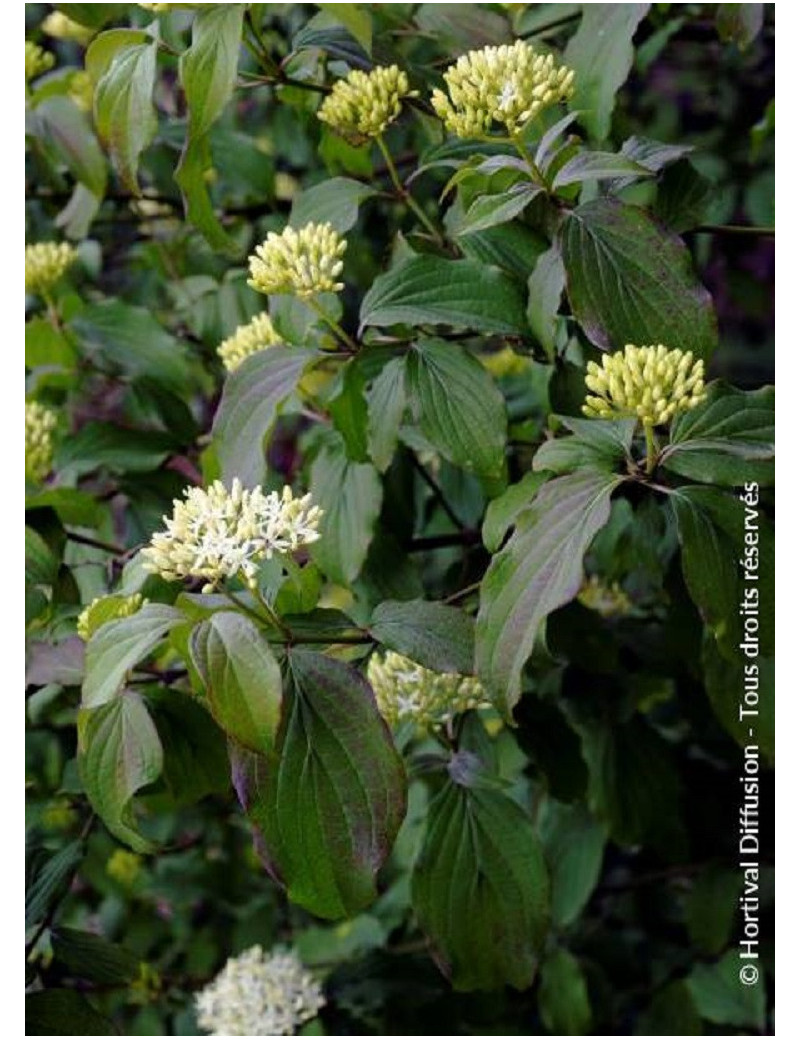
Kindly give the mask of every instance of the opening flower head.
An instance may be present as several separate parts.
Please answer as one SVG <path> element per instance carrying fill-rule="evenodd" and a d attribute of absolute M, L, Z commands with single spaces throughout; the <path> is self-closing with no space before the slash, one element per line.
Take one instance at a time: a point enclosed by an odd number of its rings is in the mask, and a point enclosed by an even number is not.
<path fill-rule="evenodd" d="M 574 72 L 566 66 L 557 65 L 553 56 L 538 53 L 526 41 L 518 40 L 512 45 L 490 46 L 464 54 L 443 73 L 448 93 L 438 89 L 433 92 L 431 100 L 434 109 L 448 130 L 460 137 L 469 138 L 486 136 L 496 123 L 503 125 L 508 136 L 518 135 L 528 122 L 544 109 L 569 98 L 573 91 Z"/>
<path fill-rule="evenodd" d="M 401 114 L 403 97 L 417 96 L 417 92 L 410 89 L 407 75 L 395 65 L 376 67 L 369 72 L 354 70 L 337 82 L 318 110 L 318 118 L 332 127 L 354 145 L 378 136 Z"/>
<path fill-rule="evenodd" d="M 55 10 L 48 14 L 41 24 L 42 31 L 55 38 L 74 41 L 82 45 L 86 45 L 94 35 L 94 31 L 90 28 L 82 25 L 72 19 L 62 11 Z"/>
<path fill-rule="evenodd" d="M 287 226 L 281 234 L 270 232 L 266 239 L 249 259 L 250 273 L 249 286 L 265 294 L 294 294 L 304 299 L 324 292 L 337 292 L 344 288 L 343 283 L 337 280 L 343 268 L 343 258 L 347 245 L 346 240 L 328 223 L 320 224 L 311 221 L 298 230 Z"/>
<path fill-rule="evenodd" d="M 217 351 L 227 371 L 232 373 L 249 356 L 262 350 L 281 343 L 281 338 L 275 329 L 268 313 L 264 312 L 255 316 L 249 323 L 239 326 L 231 336 L 226 339 L 218 346 Z"/>
<path fill-rule="evenodd" d="M 80 614 L 77 621 L 77 633 L 83 641 L 88 641 L 99 628 L 111 621 L 132 616 L 138 612 L 147 602 L 140 593 L 136 593 L 129 596 L 115 595 L 104 596 L 95 598 Z"/>
<path fill-rule="evenodd" d="M 266 955 L 258 945 L 229 960 L 214 980 L 195 996 L 198 1023 L 203 1030 L 218 1036 L 275 1036 L 292 1035 L 302 1025 L 315 1017 L 325 1003 L 321 987 L 293 952 L 273 951 Z"/>
<path fill-rule="evenodd" d="M 29 293 L 43 294 L 55 285 L 77 258 L 77 250 L 69 243 L 40 242 L 25 247 L 25 290 Z"/>
<path fill-rule="evenodd" d="M 583 409 L 585 416 L 601 418 L 638 418 L 647 428 L 667 424 L 675 415 L 692 409 L 706 398 L 703 359 L 695 360 L 691 351 L 669 350 L 663 345 L 638 347 L 628 343 L 621 351 L 603 356 L 601 365 L 590 361 L 587 367 L 586 385 L 589 390 Z"/>
<path fill-rule="evenodd" d="M 454 673 L 437 673 L 394 651 L 388 651 L 384 654 L 372 654 L 367 669 L 367 676 L 375 694 L 378 709 L 391 726 L 410 719 L 425 728 L 441 725 L 453 716 L 471 709 L 490 706 L 479 679 Z"/>
<path fill-rule="evenodd" d="M 41 483 L 52 468 L 54 445 L 52 436 L 57 424 L 56 414 L 50 409 L 36 401 L 28 401 L 25 405 L 25 478 L 34 483 Z"/>
<path fill-rule="evenodd" d="M 26 83 L 52 68 L 55 63 L 55 56 L 32 41 L 25 41 L 25 79 Z"/>
<path fill-rule="evenodd" d="M 143 550 L 145 568 L 169 581 L 192 577 L 206 579 L 203 592 L 210 592 L 222 579 L 240 576 L 253 586 L 259 563 L 277 553 L 291 553 L 319 539 L 318 525 L 323 511 L 312 504 L 310 494 L 296 499 L 290 487 L 265 495 L 260 488 L 243 489 L 240 481 L 235 479 L 229 491 L 221 481 L 215 481 L 208 489 L 192 488 L 187 490 L 184 501 L 175 500 L 172 518 L 164 517 L 166 530 L 154 534 L 148 547 Z"/>

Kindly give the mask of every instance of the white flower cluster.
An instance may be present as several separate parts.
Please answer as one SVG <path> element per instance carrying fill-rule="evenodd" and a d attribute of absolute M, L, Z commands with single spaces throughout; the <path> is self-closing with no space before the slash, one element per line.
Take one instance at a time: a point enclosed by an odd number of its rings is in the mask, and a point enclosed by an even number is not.
<path fill-rule="evenodd" d="M 391 726 L 411 719 L 422 726 L 438 726 L 457 714 L 473 709 L 490 706 L 479 679 L 454 673 L 437 673 L 394 651 L 388 651 L 383 655 L 373 653 L 368 665 L 367 676 L 375 694 L 378 709 Z"/>
<path fill-rule="evenodd" d="M 305 968 L 294 953 L 277 951 L 265 955 L 258 944 L 237 957 L 229 959 L 225 967 L 212 982 L 195 996 L 198 1025 L 212 1036 L 292 1036 L 298 1027 L 315 1017 L 325 1003 L 320 985 Z"/>
<path fill-rule="evenodd" d="M 207 489 L 191 488 L 185 494 L 185 501 L 175 500 L 172 518 L 164 517 L 167 530 L 152 535 L 151 543 L 143 552 L 146 568 L 170 581 L 190 577 L 206 578 L 203 592 L 210 592 L 222 579 L 242 576 L 250 585 L 254 584 L 259 561 L 272 558 L 274 553 L 290 553 L 319 539 L 318 525 L 323 510 L 311 504 L 311 495 L 295 498 L 290 487 L 265 495 L 260 488 L 245 490 L 236 478 L 230 491 L 218 480 Z"/>

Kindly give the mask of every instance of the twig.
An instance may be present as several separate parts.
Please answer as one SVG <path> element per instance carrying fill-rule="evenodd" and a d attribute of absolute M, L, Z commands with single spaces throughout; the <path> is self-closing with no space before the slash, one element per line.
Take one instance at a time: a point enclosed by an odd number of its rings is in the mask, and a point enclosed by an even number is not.
<path fill-rule="evenodd" d="M 427 485 L 442 508 L 455 527 L 462 531 L 465 529 L 465 525 L 459 518 L 447 501 L 442 490 L 418 458 L 413 452 L 411 456 L 414 467 Z"/>

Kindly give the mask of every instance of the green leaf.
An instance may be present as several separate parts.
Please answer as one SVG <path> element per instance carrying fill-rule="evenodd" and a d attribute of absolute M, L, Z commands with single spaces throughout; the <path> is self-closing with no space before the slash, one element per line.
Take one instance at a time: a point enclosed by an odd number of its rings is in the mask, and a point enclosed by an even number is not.
<path fill-rule="evenodd" d="M 252 821 L 262 833 L 271 870 L 286 884 L 289 898 L 319 917 L 334 919 L 352 915 L 370 904 L 376 896 L 376 872 L 388 855 L 405 813 L 405 780 L 402 763 L 385 724 L 377 710 L 371 690 L 359 672 L 346 663 L 305 651 L 290 651 L 289 658 L 293 683 L 285 698 L 277 753 L 266 759 L 240 763 L 234 774 L 235 785 Z"/>
<path fill-rule="evenodd" d="M 704 1019 L 718 1025 L 749 1027 L 763 1032 L 766 1018 L 766 994 L 762 974 L 758 978 L 755 985 L 743 985 L 739 975 L 742 965 L 754 963 L 740 959 L 738 951 L 732 949 L 714 964 L 696 963 L 687 980 L 687 985 L 697 1010 Z"/>
<path fill-rule="evenodd" d="M 192 805 L 210 794 L 230 794 L 230 768 L 227 739 L 210 714 L 201 697 L 185 695 L 174 688 L 165 688 L 159 692 L 148 692 L 148 703 L 154 710 L 154 718 L 164 752 L 163 782 L 177 805 Z"/>
<path fill-rule="evenodd" d="M 334 177 L 301 192 L 293 202 L 289 223 L 291 227 L 299 228 L 308 222 L 329 223 L 338 231 L 342 233 L 347 232 L 357 223 L 360 203 L 376 195 L 376 189 L 366 184 L 344 177 Z"/>
<path fill-rule="evenodd" d="M 499 268 L 521 283 L 526 283 L 538 258 L 547 248 L 547 241 L 531 228 L 519 222 L 513 222 L 480 232 L 462 236 L 459 245 L 466 256 L 483 264 Z"/>
<path fill-rule="evenodd" d="M 527 316 L 532 331 L 543 347 L 549 359 L 555 356 L 557 316 L 566 282 L 566 276 L 560 250 L 558 244 L 554 243 L 548 250 L 539 256 L 528 280 L 528 293 Z"/>
<path fill-rule="evenodd" d="M 444 456 L 457 465 L 480 476 L 496 477 L 503 473 L 507 422 L 504 399 L 491 376 L 481 364 L 460 345 L 439 340 L 418 340 L 406 357 L 407 373 L 406 387 L 411 411 L 423 434 Z"/>
<path fill-rule="evenodd" d="M 756 391 L 744 392 L 715 381 L 709 388 L 706 401 L 675 419 L 672 426 L 670 442 L 662 452 L 660 462 L 665 468 L 696 481 L 734 486 L 755 482 L 765 486 L 774 482 L 774 387 L 764 387 Z"/>
<path fill-rule="evenodd" d="M 280 718 L 282 689 L 280 669 L 268 642 L 261 630 L 249 619 L 234 611 L 222 611 L 196 626 L 190 639 L 190 652 L 194 665 L 202 679 L 211 713 L 223 730 L 245 747 L 263 754 L 273 748 Z"/>
<path fill-rule="evenodd" d="M 522 670 L 532 651 L 538 629 L 546 616 L 575 597 L 583 578 L 583 557 L 594 536 L 608 519 L 611 495 L 621 479 L 617 476 L 584 471 L 552 480 L 543 486 L 530 506 L 518 516 L 515 532 L 505 548 L 494 557 L 481 585 L 481 602 L 476 633 L 476 660 L 478 674 L 498 710 L 507 718 L 520 697 Z"/>
<path fill-rule="evenodd" d="M 323 572 L 333 581 L 346 586 L 357 577 L 364 563 L 380 511 L 382 496 L 382 486 L 377 470 L 370 463 L 354 463 L 348 459 L 341 440 L 332 440 L 321 449 L 311 468 L 310 489 L 314 502 L 323 509 L 324 520 L 320 528 L 320 539 L 311 546 L 311 556 Z"/>
<path fill-rule="evenodd" d="M 25 582 L 34 585 L 51 585 L 55 582 L 58 572 L 60 561 L 53 553 L 49 546 L 37 531 L 30 527 L 25 526 Z"/>
<path fill-rule="evenodd" d="M 552 183 L 553 189 L 588 181 L 609 180 L 620 177 L 625 177 L 627 182 L 634 180 L 652 176 L 652 172 L 644 166 L 620 154 L 584 151 L 580 151 L 566 162 L 556 173 Z"/>
<path fill-rule="evenodd" d="M 564 221 L 561 231 L 562 252 L 567 278 L 567 290 L 573 312 L 591 341 L 604 350 L 620 349 L 626 344 L 679 343 L 682 350 L 691 350 L 697 357 L 707 359 L 717 344 L 717 325 L 710 294 L 695 277 L 687 246 L 655 222 L 645 211 L 609 198 L 600 198 L 574 209 Z"/>
<path fill-rule="evenodd" d="M 171 436 L 157 432 L 127 429 L 103 422 L 89 422 L 76 434 L 60 443 L 55 453 L 55 465 L 62 477 L 79 477 L 102 467 L 118 472 L 151 472 L 163 463 L 175 446 Z"/>
<path fill-rule="evenodd" d="M 79 1035 L 91 1036 L 116 1035 L 116 1030 L 111 1022 L 101 1015 L 83 995 L 76 990 L 52 988 L 36 992 L 27 993 L 25 997 L 25 1020 L 27 1036 Z M 102 7 L 107 5 L 98 4 L 93 6 Z M 68 6 L 89 6 L 85 5 L 63 5 Z"/>
<path fill-rule="evenodd" d="M 680 809 L 680 782 L 669 746 L 664 739 L 640 717 L 636 716 L 629 723 L 613 725 L 602 723 L 582 727 L 583 754 L 589 769 L 588 807 L 597 818 L 607 823 L 612 838 L 620 845 L 649 845 L 663 855 L 675 857 L 685 840 Z"/>
<path fill-rule="evenodd" d="M 90 304 L 82 309 L 69 323 L 69 328 L 83 341 L 82 345 L 134 378 L 149 376 L 182 394 L 191 382 L 185 347 L 161 325 L 149 310 L 113 299 Z"/>
<path fill-rule="evenodd" d="M 63 893 L 85 854 L 84 844 L 80 841 L 72 841 L 48 858 L 27 884 L 25 898 L 25 929 L 31 928 L 45 917 L 54 903 Z"/>
<path fill-rule="evenodd" d="M 34 318 L 25 324 L 25 367 L 31 369 L 44 366 L 49 367 L 70 369 L 74 367 L 76 359 L 76 353 L 66 337 L 47 320 L 43 318 Z"/>
<path fill-rule="evenodd" d="M 624 460 L 630 456 L 630 449 L 636 424 L 636 420 L 609 420 L 579 419 L 565 416 L 558 418 L 574 433 L 570 436 L 553 438 L 544 442 L 537 451 L 532 462 L 533 471 L 548 471 L 555 474 L 570 472 L 583 468 L 612 473 L 619 470 Z"/>
<path fill-rule="evenodd" d="M 460 219 L 456 219 L 450 229 L 452 234 L 457 237 L 485 230 L 491 227 L 509 222 L 519 215 L 532 200 L 543 191 L 541 187 L 526 181 L 515 184 L 506 191 L 491 195 L 482 195 L 475 199 Z"/>
<path fill-rule="evenodd" d="M 399 357 L 389 361 L 374 381 L 368 395 L 368 425 L 367 432 L 369 452 L 373 462 L 380 472 L 385 472 L 391 463 L 395 452 L 399 431 L 407 405 L 406 383 L 406 365 L 405 358 Z"/>
<path fill-rule="evenodd" d="M 192 39 L 190 48 L 182 54 L 179 65 L 180 81 L 185 93 L 188 107 L 188 134 L 193 140 L 205 135 L 222 113 L 233 94 L 237 73 L 245 4 L 220 4 L 199 10 L 192 24 Z"/>
<path fill-rule="evenodd" d="M 548 477 L 546 473 L 528 473 L 518 482 L 510 486 L 500 495 L 489 503 L 482 526 L 482 540 L 488 551 L 493 553 L 498 550 L 511 526 L 520 512 L 531 503 L 536 493 Z"/>
<path fill-rule="evenodd" d="M 146 604 L 135 615 L 105 624 L 91 637 L 86 650 L 85 675 L 82 693 L 82 703 L 85 708 L 95 708 L 114 700 L 124 682 L 126 673 L 153 651 L 169 631 L 186 620 L 183 613 L 175 608 L 161 604 Z"/>
<path fill-rule="evenodd" d="M 634 51 L 631 41 L 639 24 L 649 11 L 650 4 L 599 4 L 582 4 L 582 18 L 578 30 L 568 43 L 564 53 L 564 63 L 575 71 L 575 91 L 570 105 L 579 113 L 579 119 L 593 137 L 601 141 L 609 137 L 616 93 L 628 77 L 634 58 Z"/>
<path fill-rule="evenodd" d="M 405 601 L 386 600 L 375 607 L 369 627 L 374 637 L 386 646 L 437 672 L 453 672 L 467 675 L 472 674 L 474 661 L 474 620 L 459 609 L 443 604 L 416 599 Z"/>
<path fill-rule="evenodd" d="M 653 173 L 658 173 L 667 166 L 680 160 L 693 151 L 693 147 L 689 145 L 666 144 L 650 138 L 635 136 L 631 136 L 624 141 L 619 154 L 626 157 Z M 615 193 L 624 187 L 634 182 L 635 178 L 624 176 L 616 179 L 608 185 L 609 190 Z"/>
<path fill-rule="evenodd" d="M 226 233 L 215 212 L 211 201 L 205 176 L 207 170 L 211 167 L 212 159 L 208 136 L 187 140 L 174 176 L 183 196 L 186 217 L 204 236 L 213 249 L 233 256 L 239 254 L 239 248 L 230 236 Z"/>
<path fill-rule="evenodd" d="M 51 932 L 51 942 L 54 960 L 72 975 L 103 985 L 112 986 L 131 982 L 138 976 L 140 960 L 138 956 L 98 935 L 68 927 L 59 927 Z"/>
<path fill-rule="evenodd" d="M 67 488 L 51 488 L 26 496 L 25 510 L 52 509 L 63 523 L 91 527 L 98 526 L 102 513 L 102 506 L 90 495 L 77 489 Z"/>
<path fill-rule="evenodd" d="M 321 3 L 316 6 L 328 13 L 345 27 L 348 31 L 364 48 L 368 55 L 372 52 L 372 15 L 359 4 Z"/>
<path fill-rule="evenodd" d="M 108 66 L 96 84 L 94 96 L 95 125 L 101 140 L 108 150 L 113 164 L 125 187 L 135 195 L 140 195 L 137 174 L 140 155 L 152 140 L 159 125 L 153 103 L 153 90 L 155 85 L 157 44 L 153 41 L 148 43 L 130 44 L 116 50 Z"/>
<path fill-rule="evenodd" d="M 152 851 L 152 845 L 137 832 L 132 803 L 135 794 L 160 777 L 163 761 L 162 748 L 156 728 L 141 697 L 132 691 L 127 692 L 96 708 L 80 710 L 78 720 L 79 753 L 78 758 L 79 771 L 87 795 L 94 809 L 114 836 L 138 852 Z M 107 625 L 104 631 L 111 629 L 114 625 Z"/>
<path fill-rule="evenodd" d="M 742 875 L 736 871 L 712 865 L 705 868 L 695 879 L 686 903 L 686 921 L 691 943 L 705 955 L 719 955 L 729 942 L 737 914 L 739 899 L 742 893 Z"/>
<path fill-rule="evenodd" d="M 591 1030 L 592 1014 L 586 980 L 579 961 L 565 949 L 556 947 L 547 956 L 542 964 L 540 985 L 538 995 L 538 1008 L 543 1023 L 550 1035 L 563 1036 L 587 1035 Z"/>
<path fill-rule="evenodd" d="M 675 490 L 669 499 L 677 521 L 682 567 L 688 590 L 702 617 L 712 630 L 718 642 L 734 651 L 738 642 L 739 622 L 739 546 L 725 531 L 727 524 L 740 526 L 744 538 L 744 505 L 731 495 L 716 489 L 686 486 Z"/>
<path fill-rule="evenodd" d="M 717 196 L 717 190 L 712 182 L 697 170 L 689 160 L 674 163 L 661 177 L 652 214 L 661 222 L 677 233 L 682 233 L 702 225 Z"/>
<path fill-rule="evenodd" d="M 282 405 L 294 391 L 302 373 L 319 355 L 307 349 L 277 346 L 248 357 L 226 380 L 221 401 L 214 420 L 213 434 L 224 481 L 230 481 L 238 475 L 245 487 L 252 487 L 262 482 L 265 466 L 265 441 L 276 421 Z"/>
<path fill-rule="evenodd" d="M 649 1006 L 638 1019 L 634 1035 L 673 1036 L 704 1035 L 703 1024 L 696 1010 L 685 981 L 678 981 L 669 984 L 655 995 Z"/>
<path fill-rule="evenodd" d="M 96 29 L 100 28 L 108 22 L 125 16 L 128 9 L 128 4 L 102 4 L 94 3 L 76 4 L 62 3 L 55 6 L 69 17 L 80 24 L 89 28 Z"/>
<path fill-rule="evenodd" d="M 340 371 L 340 391 L 328 401 L 327 408 L 334 426 L 343 439 L 349 459 L 356 462 L 369 462 L 367 441 L 368 405 L 365 393 L 365 376 L 362 361 L 362 357 L 348 361 Z"/>
<path fill-rule="evenodd" d="M 540 836 L 543 843 L 551 881 L 551 910 L 554 923 L 564 928 L 577 920 L 599 881 L 607 835 L 605 827 L 593 818 L 582 804 L 569 805 L 548 797 L 540 818 Z"/>
<path fill-rule="evenodd" d="M 374 325 L 385 326 L 402 323 L 411 325 L 440 324 L 473 329 L 479 331 L 526 335 L 527 327 L 523 298 L 519 287 L 503 273 L 470 260 L 449 261 L 430 256 L 419 256 L 404 261 L 384 274 L 378 276 L 362 301 L 360 321 L 362 327 Z"/>
<path fill-rule="evenodd" d="M 92 81 L 96 85 L 109 67 L 116 53 L 125 47 L 152 43 L 152 37 L 143 30 L 127 28 L 119 28 L 102 32 L 91 41 L 84 56 L 84 66 Z M 102 5 L 84 5 L 95 8 Z"/>
<path fill-rule="evenodd" d="M 430 806 L 426 836 L 412 876 L 412 903 L 420 925 L 433 944 L 435 959 L 456 990 L 495 989 L 507 984 L 523 991 L 531 984 L 547 928 L 548 882 L 544 859 L 530 820 L 519 806 L 499 790 L 476 787 L 470 789 L 450 781 Z"/>
<path fill-rule="evenodd" d="M 84 185 L 96 198 L 102 198 L 105 192 L 107 177 L 107 167 L 105 158 L 86 116 L 69 97 L 62 96 L 48 97 L 38 104 L 33 113 L 33 120 L 37 134 L 42 141 L 69 170 L 75 179 Z"/>
<path fill-rule="evenodd" d="M 764 5 L 759 3 L 739 3 L 737 4 L 719 4 L 717 8 L 716 23 L 717 30 L 722 41 L 735 43 L 741 51 L 746 50 L 749 45 L 755 41 L 762 29 L 764 16 Z"/>

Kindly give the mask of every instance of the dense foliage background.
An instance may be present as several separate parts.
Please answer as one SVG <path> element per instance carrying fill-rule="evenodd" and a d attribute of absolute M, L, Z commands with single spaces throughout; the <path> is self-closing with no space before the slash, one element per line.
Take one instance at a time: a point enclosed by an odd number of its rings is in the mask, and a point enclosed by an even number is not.
<path fill-rule="evenodd" d="M 768 1034 L 772 983 L 770 393 L 773 359 L 773 5 L 691 4 L 307 4 L 193 5 L 26 4 L 26 37 L 54 55 L 54 66 L 26 81 L 26 241 L 74 241 L 79 258 L 47 295 L 26 295 L 26 395 L 57 414 L 51 472 L 27 486 L 26 543 L 28 877 L 26 962 L 30 1034 L 197 1035 L 192 996 L 234 955 L 252 946 L 291 946 L 324 983 L 327 1005 L 304 1032 L 335 1034 Z M 306 877 L 364 870 L 334 825 L 309 864 L 297 849 L 272 847 L 293 898 L 264 871 L 230 774 L 261 830 L 309 811 L 301 782 L 283 803 L 267 804 L 230 739 L 252 731 L 206 699 L 193 630 L 230 603 L 144 572 L 139 552 L 188 486 L 236 476 L 270 490 L 289 483 L 325 507 L 321 539 L 289 574 L 265 564 L 260 579 L 266 598 L 294 632 L 284 705 L 340 698 L 355 720 L 354 769 L 381 769 L 399 823 L 404 795 L 392 791 L 390 744 L 361 680 L 369 654 L 391 648 L 441 672 L 476 670 L 493 704 L 436 734 L 395 728 L 408 782 L 405 820 L 376 876 L 310 893 Z M 555 128 L 566 107 L 542 115 L 523 140 L 547 184 L 533 189 L 512 148 L 448 136 L 429 106 L 430 92 L 460 53 L 521 37 L 575 68 L 574 122 Z M 626 423 L 580 419 L 587 363 L 630 342 L 688 349 L 706 360 L 709 401 L 673 424 L 655 473 L 644 473 L 643 442 Z M 282 341 L 227 376 L 215 348 L 268 303 L 247 284 L 247 256 L 286 222 L 330 221 L 347 239 L 342 293 L 322 297 L 323 317 L 293 296 L 271 296 L 269 310 Z M 349 69 L 398 64 L 417 92 L 384 135 L 391 163 L 373 143 L 351 144 L 315 116 L 322 97 Z M 760 713 L 755 738 L 738 723 L 741 486 L 760 483 L 761 591 Z M 757 741 L 761 758 L 760 982 L 747 988 L 738 982 L 741 880 L 737 851 L 743 744 Z M 82 608 L 108 592 L 145 595 L 156 625 L 143 633 L 114 620 L 85 644 L 75 633 Z M 327 769 L 341 723 L 310 713 L 306 766 Z M 259 675 L 281 650 L 252 646 L 232 665 Z M 297 764 L 284 723 L 275 760 Z M 446 828 L 457 819 L 475 838 L 453 845 Z M 66 13 L 83 34 L 49 21 L 54 9 Z M 334 319 L 358 349 L 329 329 Z"/>

